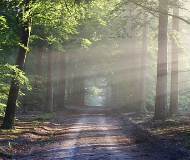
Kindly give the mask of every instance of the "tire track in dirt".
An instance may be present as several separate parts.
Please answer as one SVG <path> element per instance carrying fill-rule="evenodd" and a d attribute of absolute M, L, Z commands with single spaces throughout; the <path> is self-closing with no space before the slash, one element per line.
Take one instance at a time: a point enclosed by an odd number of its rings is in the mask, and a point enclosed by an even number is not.
<path fill-rule="evenodd" d="M 121 142 L 123 138 L 124 139 L 126 139 L 123 135 L 123 134 L 118 131 L 119 125 L 117 121 L 110 121 L 110 119 L 104 115 L 87 115 L 79 118 L 77 122 L 71 127 L 69 129 L 70 133 L 69 138 L 69 140 L 62 141 L 58 146 L 60 146 L 55 148 L 54 149 L 55 153 L 51 154 L 51 157 L 47 158 L 49 160 L 49 159 L 54 160 L 62 159 L 67 160 L 133 160 L 138 158 L 134 158 L 127 153 L 125 147 L 120 144 L 117 143 L 118 139 L 122 137 Z"/>
<path fill-rule="evenodd" d="M 69 132 L 67 140 L 64 140 L 57 145 L 53 145 L 56 147 L 53 150 L 55 151 L 55 155 L 54 153 L 52 154 L 51 152 L 51 157 L 47 158 L 49 160 L 49 159 L 54 160 L 62 159 L 67 160 L 72 160 L 76 155 L 77 142 L 78 136 L 83 127 L 86 122 L 84 121 L 86 120 L 85 117 L 83 117 L 79 119 L 73 126 L 69 128 L 68 132 Z"/>
<path fill-rule="evenodd" d="M 129 135 L 131 131 L 129 128 L 126 132 L 126 126 L 124 130 L 122 124 L 118 118 L 110 116 L 106 116 L 107 112 L 101 111 L 86 110 L 79 115 L 74 115 L 70 119 L 66 124 L 61 125 L 59 129 L 63 130 L 58 140 L 56 139 L 46 146 L 43 150 L 31 153 L 31 154 L 24 157 L 23 158 L 19 157 L 20 160 L 26 159 L 35 160 L 96 160 L 151 160 L 151 159 L 139 151 L 135 144 L 131 140 Z"/>
<path fill-rule="evenodd" d="M 118 130 L 118 127 L 113 125 L 116 124 L 117 126 L 117 122 L 115 120 L 115 123 L 111 122 L 107 122 L 108 120 L 109 119 L 104 116 L 96 116 L 94 117 L 88 117 L 86 121 L 89 123 L 85 124 L 89 127 L 87 128 L 91 128 L 94 129 L 89 131 L 91 132 L 86 131 L 86 134 L 88 134 L 91 136 L 90 139 L 85 138 L 85 136 L 81 136 L 84 138 L 79 139 L 78 145 L 79 144 L 89 146 L 89 144 L 91 144 L 89 148 L 86 148 L 82 150 L 82 153 L 88 153 L 89 156 L 85 158 L 93 160 L 97 159 L 114 160 L 118 159 L 120 160 L 129 159 L 133 159 L 129 154 L 125 152 L 120 149 L 124 149 L 122 148 L 124 147 L 117 143 L 117 140 L 120 133 L 118 133 L 114 130 Z M 84 158 L 82 156 L 78 156 L 78 159 Z M 83 155 L 82 154 L 78 154 L 81 155 Z M 86 142 L 87 144 L 84 143 Z M 80 153 L 80 149 L 79 152 Z"/>

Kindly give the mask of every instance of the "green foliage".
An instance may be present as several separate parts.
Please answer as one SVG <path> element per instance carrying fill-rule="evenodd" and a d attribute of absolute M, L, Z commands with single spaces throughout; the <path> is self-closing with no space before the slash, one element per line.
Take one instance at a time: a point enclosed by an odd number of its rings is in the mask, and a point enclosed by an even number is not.
<path fill-rule="evenodd" d="M 8 28 L 7 23 L 6 25 L 6 20 L 4 16 L 0 16 L 0 32 L 1 30 L 0 34 L 3 35 L 3 31 L 7 28 Z"/>
<path fill-rule="evenodd" d="M 15 66 L 9 65 L 11 64 L 6 64 L 0 63 L 0 116 L 4 115 L 4 109 L 6 105 L 6 100 L 7 102 L 10 86 L 10 82 L 13 77 L 21 86 L 22 87 L 26 87 L 26 89 L 31 90 L 31 87 L 29 83 L 29 79 L 25 76 L 24 72 L 20 70 Z M 22 95 L 24 94 L 20 91 L 19 94 Z M 13 73 L 15 74 L 12 74 Z"/>
<path fill-rule="evenodd" d="M 91 96 L 95 96 L 101 93 L 102 91 L 102 89 L 95 87 L 97 86 L 92 86 L 94 87 L 91 87 L 88 89 L 89 93 Z"/>
<path fill-rule="evenodd" d="M 183 94 L 179 96 L 179 104 L 180 110 L 189 110 L 190 109 L 189 105 L 190 107 L 190 99 L 188 94 L 185 95 Z"/>
<path fill-rule="evenodd" d="M 46 75 L 36 76 L 36 68 L 32 67 L 36 61 L 36 57 L 31 60 L 29 56 L 26 69 L 28 79 L 25 74 L 12 65 L 14 63 L 6 56 L 16 53 L 20 44 L 18 28 L 19 24 L 17 21 L 25 22 L 31 15 L 32 19 L 32 31 L 30 39 L 30 52 L 35 53 L 37 49 L 35 45 L 39 43 L 39 38 L 41 44 L 45 48 L 50 44 L 54 46 L 55 50 L 64 51 L 68 48 L 67 63 L 67 68 L 69 72 L 75 71 L 80 72 L 86 72 L 89 76 L 104 76 L 108 84 L 108 89 L 112 84 L 118 86 L 117 90 L 121 90 L 119 97 L 120 103 L 122 100 L 126 103 L 135 96 L 129 93 L 133 89 L 130 85 L 131 74 L 129 70 L 133 64 L 131 64 L 130 49 L 132 32 L 136 33 L 137 45 L 137 50 L 136 59 L 140 64 L 141 42 L 142 37 L 143 15 L 147 12 L 151 12 L 149 24 L 150 25 L 149 38 L 149 47 L 147 81 L 147 97 L 146 101 L 150 106 L 154 106 L 155 101 L 156 79 L 157 39 L 157 19 L 154 17 L 158 15 L 158 1 L 130 0 L 117 0 L 111 1 L 99 0 L 95 1 L 77 0 L 58 0 L 54 1 L 50 0 L 41 0 L 31 1 L 29 10 L 21 17 L 18 8 L 23 8 L 24 0 L 17 0 L 15 1 L 0 1 L 0 54 L 2 59 L 7 58 L 7 64 L 0 63 L 0 114 L 3 114 L 9 90 L 9 85 L 11 78 L 15 78 L 21 85 L 21 90 L 20 94 L 25 94 L 21 102 L 28 105 L 34 106 L 45 103 L 45 87 Z M 97 96 L 102 92 L 99 86 L 94 86 L 87 89 L 90 97 Z M 188 95 L 180 96 L 180 107 L 187 109 L 190 103 Z M 174 7 L 184 8 L 183 4 L 178 4 L 177 1 L 169 1 L 170 8 Z M 128 107 L 138 111 L 138 103 L 131 102 Z M 129 37 L 124 39 L 117 38 L 111 39 L 111 32 L 114 32 L 113 36 L 122 37 Z M 181 66 L 188 63 L 187 60 L 183 62 L 181 58 L 188 59 L 180 55 L 182 63 Z M 171 32 L 175 38 L 179 37 L 179 34 L 172 31 Z M 189 84 L 181 84 L 181 88 L 188 88 Z M 186 74 L 185 77 L 188 78 L 190 74 Z M 76 54 L 70 54 L 73 50 Z M 44 56 L 45 62 L 48 57 Z M 32 85 L 33 91 L 27 91 L 31 89 Z M 183 75 L 181 79 L 185 79 Z M 185 46 L 180 48 L 187 48 Z M 11 75 L 13 71 L 15 74 Z M 56 83 L 59 81 L 55 79 Z M 31 86 L 29 84 L 30 80 Z"/>
<path fill-rule="evenodd" d="M 27 112 L 29 110 L 33 110 L 37 109 L 38 110 L 43 109 L 39 107 L 39 106 L 45 103 L 45 93 L 46 89 L 44 85 L 45 85 L 46 78 L 45 80 L 43 77 L 35 75 L 27 75 L 27 76 L 30 80 L 30 84 L 32 88 L 32 90 L 27 90 L 26 88 L 22 88 L 21 91 L 25 94 L 19 100 L 22 104 L 22 106 L 26 108 Z"/>
<path fill-rule="evenodd" d="M 55 2 L 51 1 L 47 0 L 49 1 L 40 2 L 39 1 L 37 6 L 31 11 L 34 13 L 32 26 L 34 30 L 33 34 L 33 38 L 35 34 L 37 39 L 39 37 L 45 41 L 49 44 L 56 43 L 64 43 L 62 42 L 67 41 L 70 39 L 70 35 L 74 34 L 78 34 L 76 28 L 79 24 L 79 19 L 83 18 L 84 13 L 85 11 L 81 1 L 81 5 L 74 5 L 74 1 L 67 0 L 63 1 L 60 0 Z M 39 14 L 34 14 L 36 13 L 41 13 Z"/>
<path fill-rule="evenodd" d="M 86 49 L 90 48 L 88 47 L 93 43 L 87 39 L 84 39 L 83 37 L 81 44 L 82 42 L 82 47 Z"/>
<path fill-rule="evenodd" d="M 15 48 L 17 46 L 19 42 L 18 33 L 18 27 L 17 20 L 16 15 L 17 17 L 17 12 L 18 6 L 16 6 L 18 1 L 12 2 L 14 1 L 8 2 L 3 0 L 3 1 L 0 2 L 0 37 L 0 53 L 3 54 L 1 53 L 5 54 L 5 52 L 9 52 L 8 53 L 14 50 L 14 46 Z M 4 53 L 3 51 L 4 49 Z"/>

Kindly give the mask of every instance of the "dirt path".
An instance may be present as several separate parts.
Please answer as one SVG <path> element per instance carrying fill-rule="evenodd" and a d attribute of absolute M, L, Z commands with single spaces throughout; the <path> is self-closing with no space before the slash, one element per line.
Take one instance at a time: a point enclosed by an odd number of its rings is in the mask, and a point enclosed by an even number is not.
<path fill-rule="evenodd" d="M 9 147 L 10 151 L 15 151 L 10 153 L 8 152 L 0 153 L 0 160 L 1 160 L 1 155 L 4 157 L 3 160 L 73 160 L 190 160 L 189 151 L 184 149 L 167 139 L 164 139 L 151 134 L 147 131 L 142 129 L 140 123 L 136 124 L 130 120 L 132 118 L 130 113 L 128 114 L 124 112 L 118 112 L 118 110 L 111 110 L 99 107 L 100 108 L 92 108 L 74 109 L 68 110 L 66 115 L 62 114 L 65 112 L 58 112 L 57 116 L 48 120 L 35 119 L 20 126 L 21 128 L 26 127 L 24 132 L 22 132 L 13 136 L 18 137 L 14 140 L 10 141 L 12 149 Z M 34 123 L 35 128 L 30 128 L 31 123 Z M 25 120 L 17 123 L 25 122 L 26 118 L 25 116 Z M 8 143 L 4 141 L 5 142 L 4 147 Z M 139 116 L 135 115 L 133 116 L 137 117 Z"/>
<path fill-rule="evenodd" d="M 80 117 L 76 123 L 69 129 L 70 135 L 68 140 L 64 140 L 60 143 L 59 143 L 49 150 L 50 154 L 48 159 L 62 159 L 60 158 L 69 159 L 89 159 L 93 160 L 98 159 L 108 159 L 112 160 L 119 159 L 131 159 L 133 158 L 124 151 L 124 147 L 121 142 L 117 142 L 120 140 L 120 141 L 124 139 L 126 137 L 122 137 L 121 133 L 118 132 L 118 126 L 117 122 L 109 121 L 111 120 L 103 116 L 99 115 L 100 116 L 88 116 Z"/>
<path fill-rule="evenodd" d="M 145 160 L 152 159 L 148 156 L 141 152 L 133 142 L 131 142 L 129 134 L 130 134 L 130 131 L 127 133 L 126 127 L 124 131 L 121 122 L 115 118 L 110 116 L 106 116 L 106 114 L 101 111 L 95 112 L 92 110 L 86 110 L 85 113 L 76 116 L 71 119 L 75 119 L 70 123 L 69 128 L 67 125 L 67 130 L 61 136 L 58 140 L 53 143 L 46 145 L 41 151 L 37 150 L 26 156 L 20 156 L 16 159 L 34 159 L 53 160 L 57 160 L 61 159 L 68 160 L 139 160 Z"/>

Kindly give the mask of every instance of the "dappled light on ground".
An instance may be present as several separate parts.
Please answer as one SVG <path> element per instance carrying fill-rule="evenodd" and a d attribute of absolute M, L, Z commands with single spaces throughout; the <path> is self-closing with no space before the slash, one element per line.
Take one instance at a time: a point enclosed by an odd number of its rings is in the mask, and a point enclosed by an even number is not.
<path fill-rule="evenodd" d="M 127 127 L 123 128 L 122 122 L 107 115 L 107 111 L 110 110 L 100 106 L 97 111 L 94 106 L 94 109 L 91 108 L 83 110 L 84 109 L 79 109 L 77 114 L 70 115 L 69 118 L 62 115 L 58 115 L 55 119 L 50 122 L 43 122 L 46 126 L 36 128 L 37 133 L 31 132 L 30 135 L 26 133 L 23 138 L 26 139 L 32 137 L 32 139 L 36 141 L 36 145 L 29 150 L 28 154 L 21 154 L 17 156 L 20 160 L 28 158 L 29 159 L 38 159 L 39 157 L 46 160 L 63 159 L 71 160 L 76 159 L 76 160 L 81 159 L 91 160 L 100 159 L 115 160 L 119 159 L 123 160 L 128 159 L 132 160 L 139 159 L 146 159 L 148 155 L 141 152 L 131 139 L 130 128 L 128 131 Z M 38 130 L 44 132 L 38 135 Z M 43 142 L 43 145 L 40 145 L 39 141 Z M 38 137 L 41 136 L 41 139 Z M 54 130 L 51 129 L 54 128 Z"/>
<path fill-rule="evenodd" d="M 114 120 L 102 115 L 94 115 L 88 116 L 88 113 L 85 117 L 83 114 L 80 118 L 78 118 L 76 123 L 71 126 L 67 128 L 67 130 L 64 134 L 64 138 L 56 143 L 52 144 L 50 148 L 47 148 L 47 151 L 45 155 L 40 155 L 46 157 L 46 159 L 59 159 L 63 158 L 68 159 L 121 159 L 132 159 L 133 157 L 126 151 L 132 147 L 132 145 L 129 138 L 122 134 L 120 127 L 117 121 L 112 121 Z"/>
<path fill-rule="evenodd" d="M 151 121 L 151 115 L 130 113 L 123 109 L 110 108 L 100 107 L 97 111 L 96 108 L 81 107 L 80 109 L 68 109 L 63 112 L 59 112 L 52 118 L 43 118 L 43 114 L 39 114 L 35 117 L 28 115 L 18 114 L 18 118 L 16 130 L 2 130 L 0 142 L 2 145 L 0 156 L 9 159 L 13 159 L 26 160 L 30 159 L 57 160 L 61 159 L 70 160 L 119 160 L 144 160 L 163 159 L 188 160 L 189 155 L 188 151 L 178 146 L 178 144 L 184 142 L 184 134 L 188 136 L 189 132 L 183 132 L 183 129 L 188 130 L 188 124 L 182 123 L 185 119 L 175 120 L 168 120 L 164 122 L 160 121 Z M 175 134 L 171 133 L 175 130 Z M 189 142 L 187 138 L 185 142 Z M 180 133 L 181 137 L 178 136 Z"/>

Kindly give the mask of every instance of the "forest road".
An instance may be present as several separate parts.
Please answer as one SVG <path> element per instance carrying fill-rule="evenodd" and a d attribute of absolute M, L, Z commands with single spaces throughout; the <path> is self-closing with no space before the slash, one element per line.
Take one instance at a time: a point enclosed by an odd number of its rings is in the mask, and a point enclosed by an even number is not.
<path fill-rule="evenodd" d="M 128 132 L 125 126 L 125 130 L 122 129 L 122 123 L 115 117 L 109 116 L 105 113 L 101 111 L 86 110 L 84 113 L 79 115 L 75 117 L 75 121 L 70 124 L 65 133 L 63 137 L 59 141 L 47 146 L 46 150 L 43 154 L 42 152 L 37 155 L 32 155 L 28 158 L 32 159 L 36 159 L 53 160 L 62 160 L 60 159 L 69 160 L 138 160 L 138 159 L 142 160 L 146 160 L 151 159 L 148 155 L 142 154 L 136 146 L 130 139 L 127 135 L 129 135 L 130 131 Z"/>

